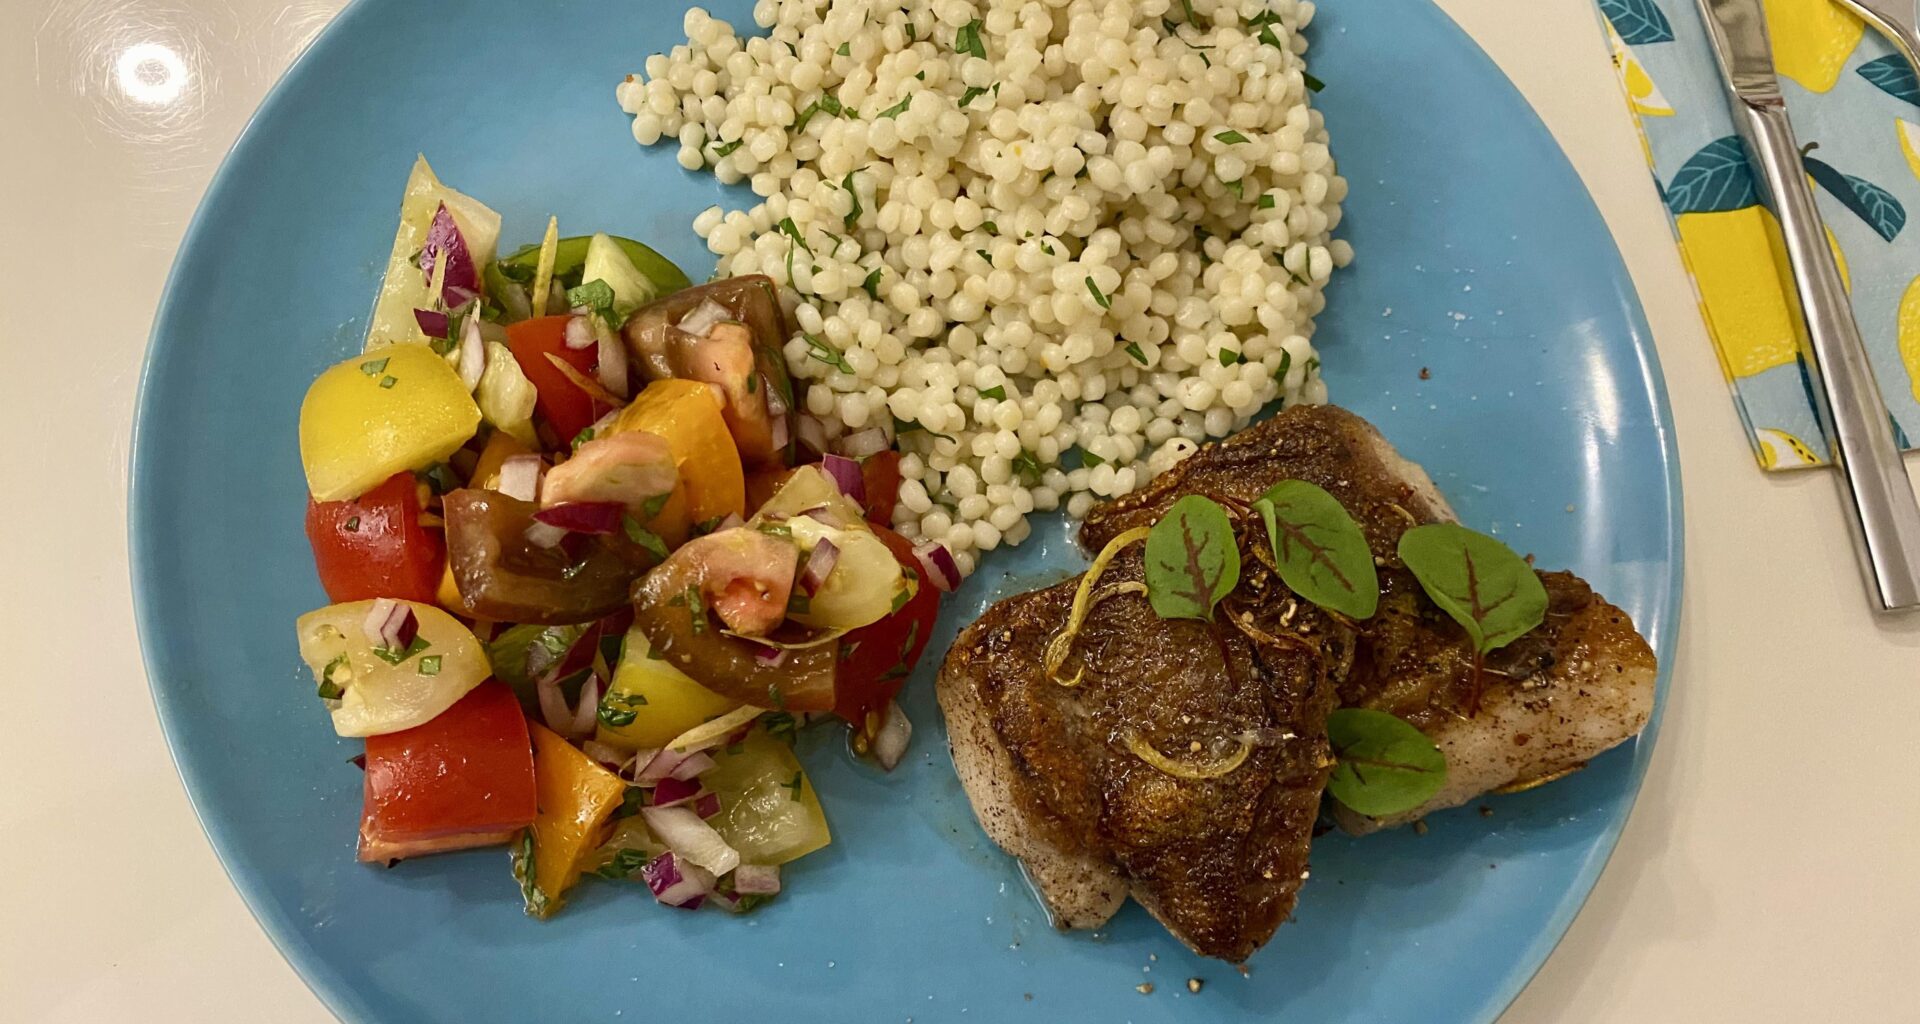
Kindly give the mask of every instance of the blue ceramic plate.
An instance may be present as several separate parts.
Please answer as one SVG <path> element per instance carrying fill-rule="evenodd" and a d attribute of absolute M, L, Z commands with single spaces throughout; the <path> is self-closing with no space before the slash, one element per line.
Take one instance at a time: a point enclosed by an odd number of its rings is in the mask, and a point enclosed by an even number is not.
<path fill-rule="evenodd" d="M 305 493 L 296 447 L 297 404 L 317 372 L 356 350 L 390 242 L 402 185 L 415 152 L 427 152 L 443 178 L 505 214 L 508 246 L 535 239 L 550 211 L 571 232 L 601 229 L 650 241 L 699 278 L 713 265 L 688 223 L 707 204 L 740 198 L 632 141 L 612 88 L 649 53 L 677 43 L 679 3 L 364 0 L 351 6 L 276 87 L 219 172 L 181 249 L 153 334 L 138 420 L 131 503 L 133 562 L 143 641 L 159 712 L 195 807 L 234 882 L 286 955 L 334 1011 L 352 1022 L 706 1020 L 869 1021 L 1488 1021 L 1515 995 L 1564 932 L 1614 844 L 1646 765 L 1650 735 L 1562 783 L 1433 818 L 1430 833 L 1319 840 L 1297 918 L 1251 961 L 1249 975 L 1192 956 L 1133 906 L 1097 935 L 1053 933 L 1010 862 L 984 839 L 954 778 L 930 687 L 931 656 L 906 700 L 918 730 L 911 759 L 891 777 L 854 762 L 828 728 L 805 739 L 802 753 L 828 808 L 836 842 L 789 873 L 789 894 L 748 918 L 667 912 L 636 887 L 585 883 L 566 912 L 547 924 L 524 918 L 501 850 L 442 856 L 379 871 L 352 858 L 361 780 L 317 705 L 294 644 L 294 617 L 322 603 L 301 529 Z M 1337 281 L 1319 333 L 1332 392 L 1427 465 L 1467 518 L 1553 566 L 1572 566 L 1630 611 L 1668 660 L 1677 623 L 1681 554 L 1680 505 L 1669 414 L 1647 328 L 1611 239 L 1567 162 L 1519 95 L 1470 41 L 1425 0 L 1328 0 L 1309 34 L 1339 166 L 1354 185 L 1343 230 L 1361 256 Z M 999 551 L 947 606 L 933 654 L 989 601 L 1027 580 L 1079 564 L 1056 521 L 1017 551 Z M 746 1 L 725 0 L 718 13 L 748 25 Z"/>

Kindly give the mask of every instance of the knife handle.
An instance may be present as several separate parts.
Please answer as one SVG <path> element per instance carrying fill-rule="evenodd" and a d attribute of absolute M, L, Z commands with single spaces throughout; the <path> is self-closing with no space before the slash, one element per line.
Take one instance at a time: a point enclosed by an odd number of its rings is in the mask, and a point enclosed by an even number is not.
<path fill-rule="evenodd" d="M 1854 536 L 1878 611 L 1893 611 L 1920 607 L 1920 508 L 1891 429 L 1890 420 L 1811 190 L 1784 101 L 1736 101 L 1743 134 L 1763 177 L 1782 230 L 1805 327 L 1803 351 L 1817 417 L 1828 438 L 1843 492 L 1853 507 Z"/>

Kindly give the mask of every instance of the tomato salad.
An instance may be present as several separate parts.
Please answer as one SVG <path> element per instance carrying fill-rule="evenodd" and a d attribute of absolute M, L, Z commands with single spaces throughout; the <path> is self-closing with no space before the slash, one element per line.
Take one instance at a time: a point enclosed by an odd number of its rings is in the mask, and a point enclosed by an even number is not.
<path fill-rule="evenodd" d="M 328 605 L 298 619 L 298 645 L 339 736 L 365 738 L 360 860 L 383 863 L 449 850 L 504 845 L 529 914 L 552 915 L 583 876 L 642 881 L 668 907 L 746 910 L 781 891 L 780 867 L 829 843 L 826 814 L 791 746 L 797 728 L 832 715 L 851 723 L 853 748 L 890 770 L 902 757 L 912 728 L 894 698 L 925 649 L 940 599 L 959 579 L 952 555 L 936 545 L 915 546 L 888 529 L 899 487 L 898 452 L 863 441 L 863 451 L 819 451 L 794 431 L 796 395 L 779 353 L 789 334 L 781 298 L 767 277 L 731 278 L 697 286 L 647 246 L 603 234 L 563 239 L 550 219 L 544 241 L 496 258 L 501 219 L 484 205 L 439 183 L 423 159 L 415 165 L 365 351 L 321 373 L 300 408 L 300 447 L 311 495 L 305 524 Z"/>

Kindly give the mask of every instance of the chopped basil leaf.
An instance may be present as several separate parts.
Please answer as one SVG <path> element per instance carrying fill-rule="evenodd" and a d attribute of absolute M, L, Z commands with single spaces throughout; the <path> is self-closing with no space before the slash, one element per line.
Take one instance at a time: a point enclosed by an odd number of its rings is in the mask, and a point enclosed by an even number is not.
<path fill-rule="evenodd" d="M 615 819 L 630 817 L 639 813 L 646 804 L 646 790 L 637 786 L 629 786 L 623 795 L 621 806 L 614 811 L 611 817 Z"/>
<path fill-rule="evenodd" d="M 638 519 L 630 513 L 622 516 L 623 530 L 628 539 L 640 546 L 658 559 L 663 561 L 669 556 L 669 551 L 663 539 L 657 534 L 643 527 Z"/>
<path fill-rule="evenodd" d="M 992 236 L 996 237 L 1000 235 L 1000 230 L 997 224 L 992 221 L 983 221 L 982 228 L 988 232 Z"/>
<path fill-rule="evenodd" d="M 1276 205 L 1275 197 L 1270 193 L 1263 193 L 1259 198 L 1256 205 L 1260 209 L 1273 209 Z"/>
<path fill-rule="evenodd" d="M 1106 464 L 1106 460 L 1087 450 L 1081 448 L 1080 453 L 1083 467 L 1091 469 Z"/>
<path fill-rule="evenodd" d="M 994 266 L 993 258 L 985 249 L 979 249 L 975 251 L 990 267 Z"/>
<path fill-rule="evenodd" d="M 1055 252 L 1049 243 L 1043 241 L 1040 246 L 1041 249 L 1046 255 L 1050 256 L 1055 255 Z"/>
<path fill-rule="evenodd" d="M 397 382 L 397 378 L 390 375 L 381 378 L 379 382 L 379 387 L 383 389 L 391 389 Z"/>
<path fill-rule="evenodd" d="M 442 662 L 442 656 L 438 655 L 422 657 L 417 667 L 418 674 L 425 676 L 434 676 L 440 673 Z"/>
<path fill-rule="evenodd" d="M 1224 183 L 1225 188 L 1233 194 L 1237 198 L 1244 198 L 1244 189 L 1243 182 L 1239 180 L 1229 181 Z"/>
<path fill-rule="evenodd" d="M 955 53 L 966 53 L 978 58 L 986 58 L 986 51 L 979 32 L 983 26 L 983 21 L 975 18 L 957 32 L 954 47 Z"/>
<path fill-rule="evenodd" d="M 793 715 L 782 711 L 765 714 L 761 720 L 769 736 L 782 739 L 791 744 L 797 737 L 797 721 Z"/>
<path fill-rule="evenodd" d="M 1279 49 L 1285 48 L 1278 38 L 1272 31 L 1270 27 L 1263 25 L 1258 35 L 1259 41 Z"/>
<path fill-rule="evenodd" d="M 844 41 L 835 52 L 840 56 L 850 56 L 850 43 Z"/>
<path fill-rule="evenodd" d="M 1321 92 L 1325 87 L 1325 83 L 1312 74 L 1303 69 L 1302 72 L 1303 81 L 1307 89 L 1312 92 L 1317 93 Z"/>
<path fill-rule="evenodd" d="M 792 613 L 805 614 L 810 613 L 810 598 L 796 589 L 791 593 L 788 605 L 788 611 Z"/>
<path fill-rule="evenodd" d="M 1092 276 L 1086 276 L 1085 281 L 1086 287 L 1100 308 L 1107 310 L 1111 310 L 1111 301 L 1097 286 Z"/>
<path fill-rule="evenodd" d="M 385 371 L 390 362 L 389 358 L 384 357 L 379 359 L 362 362 L 359 366 L 361 372 L 370 377 L 377 377 Z"/>
<path fill-rule="evenodd" d="M 572 440 L 570 446 L 572 449 L 576 450 L 589 441 L 593 440 L 596 432 L 593 427 L 589 426 L 581 430 Z"/>
<path fill-rule="evenodd" d="M 1291 352 L 1283 349 L 1280 363 L 1273 375 L 1274 380 L 1284 386 L 1286 378 L 1290 372 L 1292 361 Z"/>
<path fill-rule="evenodd" d="M 371 650 L 375 655 L 390 664 L 399 665 L 416 654 L 427 649 L 430 645 L 425 639 L 416 635 L 406 649 L 402 650 L 386 647 L 375 647 Z"/>
<path fill-rule="evenodd" d="M 645 850 L 623 848 L 616 851 L 610 861 L 596 869 L 596 875 L 612 880 L 624 880 L 650 862 Z"/>
<path fill-rule="evenodd" d="M 790 237 L 800 248 L 811 256 L 812 252 L 803 235 L 790 216 L 781 220 L 777 225 L 780 231 Z"/>
<path fill-rule="evenodd" d="M 733 140 L 733 141 L 722 143 L 713 147 L 716 155 L 723 158 L 731 154 L 737 150 L 742 146 L 744 140 Z"/>
<path fill-rule="evenodd" d="M 793 798 L 797 800 L 801 792 L 804 777 L 802 772 L 797 771 L 789 782 L 783 784 L 784 788 L 788 788 L 794 795 Z"/>
<path fill-rule="evenodd" d="M 725 516 L 716 516 L 695 524 L 693 528 L 696 535 L 704 536 L 717 530 L 724 520 Z"/>
<path fill-rule="evenodd" d="M 989 90 L 984 87 L 970 87 L 966 89 L 958 103 L 958 106 L 963 109 L 969 105 L 972 101 L 982 95 L 986 94 Z"/>
<path fill-rule="evenodd" d="M 1026 483 L 1028 487 L 1038 486 L 1044 474 L 1044 469 L 1034 454 L 1030 451 L 1023 448 L 1013 461 L 1012 468 Z"/>
<path fill-rule="evenodd" d="M 1218 354 L 1219 363 L 1223 366 L 1230 366 L 1238 364 L 1244 361 L 1244 357 L 1242 353 L 1231 349 L 1222 348 Z"/>
<path fill-rule="evenodd" d="M 1000 401 L 1006 400 L 1006 393 L 1004 385 L 997 385 L 991 388 L 977 391 L 980 397 Z"/>
<path fill-rule="evenodd" d="M 1147 365 L 1149 361 L 1143 350 L 1139 344 L 1134 342 L 1129 342 L 1125 348 L 1126 353 L 1132 358 L 1142 365 Z"/>
<path fill-rule="evenodd" d="M 707 626 L 707 613 L 703 597 L 697 586 L 690 586 L 686 592 L 687 601 L 691 619 L 691 630 L 696 635 L 703 633 Z"/>
<path fill-rule="evenodd" d="M 644 696 L 638 694 L 630 695 L 620 695 L 608 694 L 600 703 L 597 713 L 598 721 L 611 728 L 619 728 L 633 724 L 637 717 L 636 706 L 644 706 L 646 702 Z"/>
<path fill-rule="evenodd" d="M 829 343 L 809 333 L 803 333 L 803 337 L 807 343 L 811 357 L 816 359 L 833 367 L 841 372 L 851 375 L 855 372 L 840 351 Z"/>
<path fill-rule="evenodd" d="M 611 286 L 604 281 L 596 279 L 566 291 L 566 300 L 571 308 L 586 307 L 611 330 L 619 330 L 626 318 L 615 309 L 615 294 Z"/>
<path fill-rule="evenodd" d="M 345 532 L 358 532 L 360 521 L 360 517 L 356 515 L 348 518 L 344 525 Z"/>
<path fill-rule="evenodd" d="M 1216 140 L 1229 145 L 1245 143 L 1249 141 L 1248 138 L 1237 130 L 1228 130 L 1215 134 Z"/>
<path fill-rule="evenodd" d="M 862 287 L 872 299 L 878 301 L 878 287 L 883 275 L 883 268 L 874 268 L 867 276 L 863 282 Z"/>
<path fill-rule="evenodd" d="M 850 171 L 845 177 L 842 186 L 852 199 L 851 211 L 844 217 L 844 226 L 851 231 L 856 225 L 863 211 L 859 196 L 854 187 L 853 175 Z"/>

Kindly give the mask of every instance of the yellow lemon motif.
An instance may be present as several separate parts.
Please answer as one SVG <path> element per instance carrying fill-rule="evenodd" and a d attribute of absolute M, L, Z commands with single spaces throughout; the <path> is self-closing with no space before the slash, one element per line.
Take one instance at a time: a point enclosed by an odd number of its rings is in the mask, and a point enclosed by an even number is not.
<path fill-rule="evenodd" d="M 1915 176 L 1920 179 L 1920 126 L 1906 120 L 1896 118 L 1896 127 L 1902 153 Z"/>
<path fill-rule="evenodd" d="M 1843 8 L 1834 0 L 1765 0 L 1765 8 L 1778 72 L 1813 92 L 1825 93 L 1835 86 L 1849 57 L 1860 42 L 1865 28 L 1861 19 Z"/>
<path fill-rule="evenodd" d="M 1673 116 L 1676 112 L 1641 63 L 1609 22 L 1607 29 L 1613 60 L 1632 110 L 1641 116 Z"/>
<path fill-rule="evenodd" d="M 1902 362 L 1908 373 L 1911 388 L 1916 399 L 1920 401 L 1920 278 L 1916 278 L 1909 286 L 1904 295 L 1900 306 L 1898 320 L 1898 349 Z"/>
<path fill-rule="evenodd" d="M 1704 313 L 1728 379 L 1750 376 L 1794 362 L 1799 348 L 1794 319 L 1790 311 L 1792 289 L 1783 239 L 1775 216 L 1764 207 L 1755 206 L 1733 211 L 1684 214 L 1676 218 L 1684 255 L 1700 294 Z M 1831 230 L 1828 235 L 1843 276 L 1850 288 L 1850 273 Z"/>
<path fill-rule="evenodd" d="M 1770 470 L 1819 465 L 1821 461 L 1807 444 L 1798 437 L 1788 432 L 1774 428 L 1757 428 L 1755 432 L 1755 442 L 1759 459 L 1764 469 Z"/>

